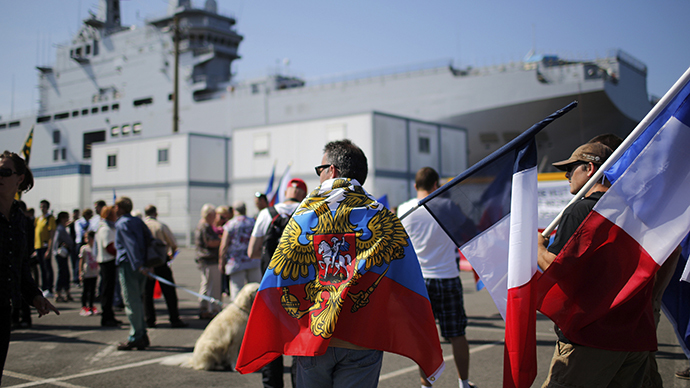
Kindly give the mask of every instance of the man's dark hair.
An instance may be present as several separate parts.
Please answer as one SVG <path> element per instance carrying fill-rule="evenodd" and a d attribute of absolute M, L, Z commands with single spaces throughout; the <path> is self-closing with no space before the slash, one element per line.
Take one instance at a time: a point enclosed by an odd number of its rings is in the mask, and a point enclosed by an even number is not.
<path fill-rule="evenodd" d="M 418 190 L 431 191 L 436 183 L 437 185 L 439 181 L 439 175 L 433 168 L 429 167 L 422 167 L 416 174 L 415 179 L 415 183 Z"/>
<path fill-rule="evenodd" d="M 599 135 L 595 137 L 588 141 L 588 143 L 600 143 L 605 145 L 615 151 L 622 143 L 623 139 L 614 134 L 608 133 L 606 134 Z"/>
<path fill-rule="evenodd" d="M 367 158 L 362 150 L 348 139 L 333 141 L 327 144 L 324 148 L 324 153 L 326 156 L 326 161 L 336 167 L 339 172 L 339 176 L 355 179 L 363 185 L 367 177 L 368 169 Z"/>
<path fill-rule="evenodd" d="M 115 204 L 122 210 L 124 214 L 130 214 L 133 208 L 133 204 L 130 198 L 128 197 L 119 197 L 118 199 L 117 197 Z"/>
<path fill-rule="evenodd" d="M 103 200 L 97 200 L 94 204 L 96 208 L 101 208 L 105 206 L 106 206 L 106 202 Z"/>
<path fill-rule="evenodd" d="M 69 214 L 66 212 L 63 211 L 58 213 L 57 220 L 58 223 L 62 222 L 64 219 L 65 221 L 69 220 Z"/>
<path fill-rule="evenodd" d="M 0 153 L 0 158 L 7 158 L 13 161 L 16 172 L 24 175 L 24 179 L 19 186 L 19 191 L 27 192 L 33 187 L 34 183 L 34 179 L 33 175 L 31 171 L 26 164 L 25 160 L 20 156 L 16 153 L 5 150 L 1 155 Z"/>
<path fill-rule="evenodd" d="M 41 206 L 43 204 L 45 204 L 49 209 L 50 207 L 50 202 L 44 199 L 40 201 Z"/>
<path fill-rule="evenodd" d="M 154 205 L 150 204 L 149 206 L 148 204 L 144 211 L 145 215 L 151 217 L 155 217 L 157 214 L 157 209 Z"/>

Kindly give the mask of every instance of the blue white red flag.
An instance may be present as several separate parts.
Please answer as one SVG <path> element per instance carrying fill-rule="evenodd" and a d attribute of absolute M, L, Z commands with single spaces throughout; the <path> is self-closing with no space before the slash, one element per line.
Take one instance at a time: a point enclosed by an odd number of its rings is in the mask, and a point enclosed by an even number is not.
<path fill-rule="evenodd" d="M 291 179 L 290 171 L 291 163 L 286 168 L 282 176 L 279 184 L 276 188 L 271 195 L 268 195 L 269 206 L 273 206 L 276 204 L 281 203 L 286 199 L 284 198 L 288 183 Z"/>
<path fill-rule="evenodd" d="M 460 248 L 462 255 L 467 258 L 489 292 L 506 323 L 504 369 L 504 387 L 530 387 L 536 376 L 536 301 L 532 279 L 537 275 L 537 176 L 535 135 L 548 124 L 573 108 L 577 104 L 571 104 L 526 131 L 517 138 L 445 185 L 420 202 L 434 217 Z M 437 206 L 443 203 L 436 198 L 450 198 L 465 214 L 464 220 Z"/>
<path fill-rule="evenodd" d="M 651 304 L 652 279 L 655 273 L 690 230 L 690 167 L 687 163 L 687 150 L 690 146 L 689 70 L 664 98 L 663 103 L 641 127 L 644 131 L 613 165 L 605 174 L 614 182 L 538 281 L 541 311 L 555 322 L 569 340 L 582 345 L 611 350 L 630 351 L 647 351 L 656 349 L 656 333 Z M 627 139 L 619 149 L 625 150 Z M 618 150 L 610 159 L 615 160 Z"/>
<path fill-rule="evenodd" d="M 332 339 L 336 339 L 362 347 L 401 354 L 414 360 L 433 383 L 444 369 L 443 356 L 433 315 L 417 258 L 408 236 L 398 218 L 366 192 L 356 180 L 337 178 L 326 181 L 302 202 L 289 222 L 264 276 L 252 308 L 236 367 L 241 374 L 254 372 L 280 355 L 314 356 L 324 354 Z"/>
<path fill-rule="evenodd" d="M 690 283 L 682 280 L 683 273 L 688 264 L 690 256 L 690 234 L 685 237 L 681 243 L 682 251 L 674 273 L 664 293 L 662 300 L 662 310 L 669 320 L 673 327 L 678 338 L 680 344 L 687 358 L 690 359 Z"/>
<path fill-rule="evenodd" d="M 274 163 L 270 177 L 265 190 L 263 193 L 267 196 L 267 198 L 273 194 L 273 186 L 275 177 L 275 173 L 276 163 Z"/>

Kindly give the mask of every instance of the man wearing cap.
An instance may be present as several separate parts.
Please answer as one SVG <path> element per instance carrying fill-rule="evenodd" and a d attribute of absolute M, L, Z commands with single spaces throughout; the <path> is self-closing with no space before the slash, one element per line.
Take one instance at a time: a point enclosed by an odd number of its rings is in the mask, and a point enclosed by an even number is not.
<path fill-rule="evenodd" d="M 271 224 L 275 216 L 286 217 L 291 216 L 302 200 L 306 197 L 307 191 L 306 183 L 301 179 L 295 178 L 289 181 L 285 194 L 285 200 L 273 207 L 267 207 L 260 211 L 251 234 L 247 250 L 248 256 L 252 259 L 261 259 L 261 274 L 263 274 L 268 266 L 268 262 L 262 259 L 262 250 L 264 239 Z M 261 369 L 263 385 L 267 388 L 283 388 L 283 357 L 280 356 L 273 361 L 265 366 Z M 272 212 L 278 215 L 271 215 Z"/>
<path fill-rule="evenodd" d="M 604 350 L 572 343 L 556 325 L 555 329 L 558 339 L 547 378 L 542 387 L 575 387 L 600 386 L 641 387 L 649 352 L 631 352 Z M 598 201 L 610 186 L 610 182 L 603 177 L 589 189 L 585 195 L 566 208 L 560 221 L 553 243 L 547 247 L 549 240 L 538 234 L 538 262 L 541 269 L 546 270 L 581 224 Z M 570 193 L 576 195 L 613 152 L 608 146 L 600 143 L 588 143 L 577 148 L 569 159 L 552 164 L 553 166 L 565 172 L 570 184 Z"/>

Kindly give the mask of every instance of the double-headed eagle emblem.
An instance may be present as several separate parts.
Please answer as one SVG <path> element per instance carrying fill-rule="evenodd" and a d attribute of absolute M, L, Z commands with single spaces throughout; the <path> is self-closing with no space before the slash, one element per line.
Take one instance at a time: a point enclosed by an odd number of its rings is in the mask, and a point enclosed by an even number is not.
<path fill-rule="evenodd" d="M 350 311 L 354 313 L 369 303 L 369 297 L 388 270 L 390 262 L 404 257 L 404 249 L 408 244 L 408 237 L 401 223 L 393 214 L 367 195 L 361 186 L 352 185 L 349 179 L 336 179 L 330 190 L 313 192 L 299 207 L 285 229 L 281 241 L 272 258 L 268 268 L 277 276 L 294 281 L 304 278 L 314 278 L 304 285 L 308 309 L 300 309 L 302 303 L 284 286 L 281 305 L 292 318 L 299 319 L 311 312 L 311 330 L 314 335 L 327 339 L 333 335 L 339 314 L 348 296 L 353 303 Z M 350 292 L 350 288 L 359 282 L 361 276 L 375 266 L 387 268 L 365 289 L 356 293 Z M 362 218 L 363 211 L 372 216 Z M 352 218 L 354 208 L 357 216 Z"/>

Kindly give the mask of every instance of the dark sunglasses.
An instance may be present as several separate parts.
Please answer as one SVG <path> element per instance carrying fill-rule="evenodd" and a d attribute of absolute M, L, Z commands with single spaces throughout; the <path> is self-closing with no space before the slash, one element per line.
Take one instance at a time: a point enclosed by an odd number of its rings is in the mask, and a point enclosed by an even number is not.
<path fill-rule="evenodd" d="M 13 171 L 9 168 L 0 168 L 0 177 L 9 177 L 14 174 L 18 175 L 22 175 L 21 174 L 15 171 Z"/>
<path fill-rule="evenodd" d="M 571 173 L 575 170 L 580 166 L 589 163 L 582 162 L 580 163 L 573 164 L 567 167 L 566 168 L 566 173 Z"/>
<path fill-rule="evenodd" d="M 317 176 L 321 177 L 320 176 L 323 171 L 324 170 L 329 167 L 332 166 L 332 164 L 323 164 L 325 165 L 320 165 L 315 167 L 315 171 L 317 175 Z M 335 168 L 337 168 L 337 167 L 333 165 Z"/>

